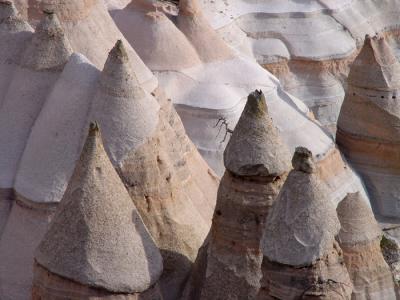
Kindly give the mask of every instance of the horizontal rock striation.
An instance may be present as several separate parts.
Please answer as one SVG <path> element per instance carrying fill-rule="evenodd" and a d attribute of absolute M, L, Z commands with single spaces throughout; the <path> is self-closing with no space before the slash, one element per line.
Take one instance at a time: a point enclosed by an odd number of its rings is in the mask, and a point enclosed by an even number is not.
<path fill-rule="evenodd" d="M 396 299 L 395 288 L 391 271 L 382 254 L 380 243 L 381 243 L 382 233 L 366 200 L 361 197 L 359 193 L 350 194 L 337 206 L 337 212 L 341 225 L 341 229 L 338 236 L 339 245 L 343 251 L 344 261 L 351 278 L 353 285 L 352 299 Z"/>
<path fill-rule="evenodd" d="M 398 129 L 398 125 L 400 121 L 399 107 L 397 97 L 397 92 L 400 87 L 400 65 L 390 47 L 383 36 L 367 37 L 364 46 L 352 66 L 349 76 L 346 97 L 341 110 L 338 122 L 337 142 L 341 150 L 353 166 L 363 178 L 371 198 L 373 208 L 379 215 L 389 217 L 397 217 L 399 210 L 398 203 L 400 195 L 396 183 L 399 179 L 398 170 L 398 146 L 400 135 Z"/>
<path fill-rule="evenodd" d="M 249 95 L 246 106 L 225 151 L 225 161 L 226 171 L 221 181 L 210 235 L 198 257 L 197 264 L 192 274 L 192 279 L 185 291 L 187 299 L 255 299 L 259 289 L 259 282 L 261 278 L 261 270 L 262 254 L 260 250 L 260 242 L 269 210 L 273 203 L 286 177 L 290 167 L 290 154 L 280 137 L 269 116 L 264 96 L 261 91 L 255 91 Z"/>

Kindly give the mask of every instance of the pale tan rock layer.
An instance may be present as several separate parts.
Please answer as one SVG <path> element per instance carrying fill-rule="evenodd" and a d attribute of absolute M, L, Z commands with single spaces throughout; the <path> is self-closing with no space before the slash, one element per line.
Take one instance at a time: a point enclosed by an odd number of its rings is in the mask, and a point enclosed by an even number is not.
<path fill-rule="evenodd" d="M 160 249 L 164 259 L 164 271 L 160 284 L 166 299 L 172 299 L 179 297 L 198 251 L 208 232 L 211 224 L 212 213 L 214 209 L 218 179 L 200 156 L 195 147 L 186 135 L 182 124 L 170 101 L 165 98 L 161 91 L 157 91 L 156 97 L 161 102 L 160 121 L 153 136 L 148 138 L 140 147 L 128 154 L 126 158 L 122 163 L 119 172 L 146 225 Z"/>
<path fill-rule="evenodd" d="M 337 210 L 339 219 L 341 223 L 341 229 L 338 236 L 338 240 L 341 248 L 344 254 L 344 261 L 353 284 L 352 299 L 396 299 L 393 277 L 390 269 L 383 256 L 380 245 L 382 233 L 366 200 L 361 197 L 359 193 L 354 193 L 347 196 L 338 206 Z"/>
<path fill-rule="evenodd" d="M 124 293 L 112 293 L 102 289 L 98 289 L 86 286 L 59 276 L 50 272 L 36 263 L 34 265 L 34 275 L 32 293 L 32 300 L 42 300 L 46 299 L 59 300 L 68 300 L 72 299 L 79 300 L 89 299 L 94 300 L 161 300 L 163 299 L 161 295 L 157 284 L 151 287 L 143 293 L 128 294 Z"/>
<path fill-rule="evenodd" d="M 400 192 L 398 183 L 400 166 L 399 153 L 400 134 L 399 130 L 400 120 L 400 108 L 397 94 L 400 87 L 400 65 L 390 47 L 383 36 L 367 37 L 364 45 L 359 55 L 351 68 L 346 96 L 340 112 L 336 140 L 341 150 L 352 165 L 359 172 L 365 183 L 371 198 L 372 205 L 376 213 L 388 217 L 397 217 L 400 211 L 397 203 L 400 198 Z"/>
<path fill-rule="evenodd" d="M 280 190 L 290 168 L 289 157 L 289 152 L 285 147 L 277 130 L 273 125 L 268 113 L 264 95 L 258 90 L 249 95 L 246 106 L 224 153 L 226 170 L 219 187 L 216 206 L 209 238 L 205 243 L 198 257 L 194 271 L 185 292 L 186 297 L 192 296 L 196 299 L 255 299 L 258 293 L 261 274 L 262 253 L 260 249 L 260 243 L 266 223 L 268 212 Z M 205 263 L 206 267 L 198 265 Z"/>

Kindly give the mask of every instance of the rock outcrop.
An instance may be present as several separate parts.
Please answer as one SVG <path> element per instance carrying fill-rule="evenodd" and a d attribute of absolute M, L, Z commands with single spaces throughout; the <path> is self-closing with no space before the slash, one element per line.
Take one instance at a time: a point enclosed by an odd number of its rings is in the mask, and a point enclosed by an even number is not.
<path fill-rule="evenodd" d="M 165 299 L 174 299 L 178 298 L 198 251 L 209 230 L 215 203 L 218 179 L 208 167 L 186 135 L 183 127 L 175 111 L 160 89 L 154 93 L 155 97 L 144 90 L 138 81 L 135 73 L 131 68 L 123 42 L 117 42 L 110 54 L 100 78 L 100 85 L 93 104 L 92 119 L 97 119 L 103 131 L 105 147 L 139 211 L 145 224 L 154 238 L 164 258 L 165 270 L 160 282 Z"/>
<path fill-rule="evenodd" d="M 341 224 L 341 228 L 338 237 L 338 241 L 343 253 L 345 263 L 353 284 L 352 299 L 396 299 L 393 277 L 391 271 L 382 254 L 380 243 L 381 244 L 382 232 L 374 217 L 373 213 L 366 200 L 361 197 L 359 193 L 349 194 L 337 207 L 338 218 Z"/>
<path fill-rule="evenodd" d="M 398 185 L 400 178 L 398 174 L 399 164 L 398 145 L 400 141 L 400 107 L 397 95 L 400 88 L 400 64 L 383 36 L 366 37 L 364 46 L 351 68 L 348 80 L 348 87 L 343 105 L 339 116 L 336 140 L 341 150 L 353 166 L 363 178 L 371 198 L 373 208 L 377 214 L 387 217 L 398 217 L 400 211 L 398 204 L 400 197 L 400 192 Z"/>
<path fill-rule="evenodd" d="M 37 204 L 24 197 L 13 192 L 16 172 L 32 127 L 44 103 L 47 95 L 58 78 L 72 51 L 55 14 L 46 14 L 35 32 L 23 46 L 24 51 L 11 77 L 10 83 L 1 93 L 5 95 L 0 111 L 0 139 L 1 143 L 0 150 L 1 155 L 0 164 L 2 170 L 0 174 L 0 188 L 4 191 L 9 191 L 7 196 L 15 200 L 3 231 L 0 241 L 0 299 L 24 299 L 29 296 L 32 277 L 31 269 L 34 249 L 44 233 L 49 220 L 54 211 L 54 207 Z"/>
<path fill-rule="evenodd" d="M 55 298 L 62 299 L 82 299 L 106 297 L 110 299 L 162 299 L 159 293 L 157 283 L 162 272 L 162 260 L 161 255 L 148 231 L 122 182 L 105 152 L 97 124 L 92 123 L 85 145 L 67 189 L 48 230 L 35 253 L 35 260 L 32 296 L 34 300 Z"/>
<path fill-rule="evenodd" d="M 29 19 L 33 24 L 41 15 L 43 10 L 47 11 L 51 11 L 57 14 L 74 51 L 82 54 L 88 58 L 92 63 L 100 69 L 102 69 L 107 58 L 108 54 L 118 39 L 124 39 L 108 12 L 103 0 L 72 0 L 68 1 L 48 0 L 41 1 L 37 0 L 28 1 L 24 0 L 27 4 L 29 8 Z M 126 47 L 128 52 L 131 57 L 132 68 L 137 72 L 139 82 L 151 93 L 157 86 L 157 80 L 133 49 L 127 42 Z"/>
<path fill-rule="evenodd" d="M 262 248 L 264 256 L 262 264 L 263 275 L 259 299 L 297 299 L 301 298 L 332 299 L 350 299 L 352 287 L 348 272 L 343 263 L 343 254 L 334 237 L 339 233 L 340 225 L 334 205 L 328 197 L 329 191 L 319 177 L 316 164 L 313 160 L 311 151 L 298 146 L 292 160 L 293 169 L 289 174 L 269 215 L 266 224 L 262 242 Z"/>
<path fill-rule="evenodd" d="M 260 285 L 262 254 L 260 248 L 260 243 L 269 210 L 286 178 L 290 168 L 290 154 L 269 117 L 265 98 L 261 91 L 255 91 L 249 95 L 246 106 L 227 146 L 224 157 L 226 171 L 221 181 L 209 239 L 205 243 L 204 248 L 199 253 L 194 271 L 186 289 L 184 299 L 256 299 Z"/>
<path fill-rule="evenodd" d="M 366 34 L 384 33 L 389 36 L 393 44 L 399 45 L 398 32 L 399 22 L 396 16 L 399 12 L 399 7 L 396 0 L 379 1 L 374 0 L 302 1 L 275 1 L 233 0 L 222 1 L 202 0 L 200 3 L 207 18 L 214 28 L 224 39 L 228 43 L 238 51 L 253 58 L 279 78 L 285 89 L 297 97 L 303 99 L 324 127 L 334 131 L 340 107 L 344 97 L 344 90 L 342 86 L 357 52 L 363 41 Z"/>

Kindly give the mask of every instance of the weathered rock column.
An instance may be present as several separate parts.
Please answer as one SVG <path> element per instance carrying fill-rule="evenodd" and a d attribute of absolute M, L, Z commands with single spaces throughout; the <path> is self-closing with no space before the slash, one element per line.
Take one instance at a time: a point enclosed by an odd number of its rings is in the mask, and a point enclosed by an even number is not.
<path fill-rule="evenodd" d="M 268 212 L 286 177 L 290 167 L 290 154 L 280 137 L 269 116 L 263 92 L 255 91 L 249 95 L 246 106 L 225 151 L 224 159 L 226 171 L 220 185 L 207 250 L 201 249 L 198 259 L 198 264 L 202 259 L 201 255 L 206 255 L 206 271 L 204 272 L 199 268 L 198 272 L 203 272 L 204 276 L 199 283 L 193 282 L 189 283 L 197 286 L 188 287 L 185 296 L 189 299 L 255 299 L 258 292 L 261 275 L 261 268 L 262 254 L 260 250 L 260 242 Z"/>
<path fill-rule="evenodd" d="M 353 286 L 352 300 L 365 299 L 380 299 L 385 300 L 396 299 L 393 280 L 393 275 L 382 254 L 380 243 L 383 234 L 375 219 L 371 209 L 364 198 L 358 193 L 348 195 L 337 207 L 337 211 L 341 226 L 338 238 L 339 243 L 344 255 L 344 260 L 354 287 Z"/>
<path fill-rule="evenodd" d="M 292 160 L 294 169 L 290 173 L 268 217 L 262 243 L 264 257 L 262 265 L 263 277 L 261 283 L 261 289 L 258 299 L 279 299 L 283 300 L 298 299 L 350 299 L 352 287 L 348 272 L 344 264 L 342 251 L 334 237 L 339 233 L 340 225 L 334 205 L 329 199 L 329 191 L 319 177 L 310 151 L 305 148 L 298 147 Z"/>
<path fill-rule="evenodd" d="M 162 299 L 157 283 L 162 272 L 162 257 L 155 243 L 150 235 L 128 193 L 105 152 L 97 125 L 91 124 L 89 135 L 66 192 L 48 230 L 36 251 L 32 294 L 33 300 L 48 299 L 105 299 L 147 300 Z"/>

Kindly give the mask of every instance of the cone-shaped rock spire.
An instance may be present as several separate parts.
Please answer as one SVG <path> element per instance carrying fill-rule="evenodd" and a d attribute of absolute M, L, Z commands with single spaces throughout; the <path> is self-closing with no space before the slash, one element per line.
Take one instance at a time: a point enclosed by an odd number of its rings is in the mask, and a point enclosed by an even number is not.
<path fill-rule="evenodd" d="M 262 241 L 263 258 L 261 287 L 258 299 L 306 299 L 310 298 L 327 299 L 350 299 L 352 287 L 348 272 L 342 262 L 342 252 L 335 239 L 340 227 L 334 204 L 329 197 L 329 192 L 320 178 L 313 161 L 312 154 L 307 148 L 297 147 L 292 160 L 293 168 L 284 184 L 268 217 Z"/>
<path fill-rule="evenodd" d="M 384 37 L 380 35 L 378 35 L 371 37 L 367 35 L 361 51 L 352 65 L 351 68 L 348 79 L 349 84 L 356 87 L 363 88 L 381 90 L 396 89 L 400 88 L 400 64 L 397 60 L 391 48 Z"/>
<path fill-rule="evenodd" d="M 398 144 L 400 143 L 400 103 L 398 99 L 400 90 L 400 65 L 390 47 L 383 36 L 367 37 L 363 48 L 351 68 L 346 95 L 338 118 L 336 140 L 341 151 L 366 182 L 366 187 L 370 195 L 372 206 L 375 212 L 382 216 L 398 218 L 400 210 L 397 204 L 400 199 L 400 179 L 399 175 L 400 165 L 400 156 Z"/>
<path fill-rule="evenodd" d="M 360 192 L 348 194 L 345 199 L 340 202 L 337 208 L 338 217 L 340 221 L 341 227 L 338 237 L 338 239 L 341 245 L 351 245 L 370 242 L 379 238 L 382 236 L 382 232 L 376 220 L 370 207 L 367 203 L 365 199 L 362 198 Z"/>
<path fill-rule="evenodd" d="M 47 233 L 37 249 L 35 257 L 38 264 L 55 274 L 87 286 L 102 288 L 112 292 L 121 293 L 133 293 L 142 292 L 146 290 L 157 281 L 162 271 L 162 259 L 159 252 L 120 179 L 109 160 L 104 150 L 97 124 L 91 124 L 89 134 L 80 158 L 63 199 Z"/>
<path fill-rule="evenodd" d="M 203 14 L 197 0 L 181 0 L 179 3 L 179 12 L 177 22 L 178 28 L 185 34 L 196 50 L 203 62 L 208 62 L 219 61 L 234 58 L 233 52 L 220 36 L 211 26 L 203 15 Z"/>
<path fill-rule="evenodd" d="M 131 5 L 122 10 L 114 11 L 113 16 L 115 21 L 120 30 L 131 44 L 135 45 L 135 49 L 148 67 L 154 71 L 163 71 L 180 70 L 201 64 L 200 59 L 196 51 L 187 38 L 163 12 L 157 11 L 150 7 L 142 5 L 136 1 L 132 1 Z M 142 9 L 136 7 L 140 5 Z"/>
<path fill-rule="evenodd" d="M 348 195 L 337 207 L 337 212 L 341 225 L 341 229 L 338 238 L 339 243 L 344 255 L 344 260 L 354 286 L 352 294 L 352 299 L 396 299 L 396 295 L 394 285 L 392 273 L 383 256 L 381 249 L 381 242 L 382 232 L 366 200 L 361 197 L 360 193 L 353 193 Z"/>
<path fill-rule="evenodd" d="M 61 25 L 56 15 L 51 12 L 45 12 L 44 17 L 38 26 L 35 34 L 24 55 L 22 62 L 24 66 L 38 70 L 58 68 L 62 68 L 68 60 L 73 51 L 65 35 Z"/>
<path fill-rule="evenodd" d="M 263 240 L 263 247 L 264 255 L 271 261 L 293 266 L 299 266 L 310 265 L 322 257 L 331 249 L 335 236 L 339 233 L 340 226 L 333 203 L 329 199 L 329 192 L 324 184 L 318 177 L 312 159 L 312 155 L 310 151 L 299 146 L 294 154 L 293 163 L 294 170 L 291 171 L 278 197 L 267 222 Z"/>
<path fill-rule="evenodd" d="M 123 160 L 128 153 L 143 144 L 146 139 L 152 135 L 159 121 L 159 105 L 155 98 L 146 92 L 139 83 L 135 74 L 131 68 L 131 65 L 125 48 L 123 42 L 119 40 L 111 51 L 100 78 L 100 87 L 96 97 L 97 99 L 94 104 L 94 109 L 95 117 L 102 126 L 103 134 L 106 145 L 106 149 L 113 163 L 118 165 Z"/>
<path fill-rule="evenodd" d="M 225 152 L 225 159 L 227 169 L 221 181 L 209 240 L 205 246 L 209 250 L 200 252 L 194 270 L 185 291 L 185 300 L 210 299 L 255 299 L 260 287 L 262 255 L 260 244 L 269 211 L 285 180 L 290 168 L 290 159 L 289 152 L 281 139 L 268 114 L 264 97 L 261 92 L 256 91 L 250 94 L 246 107 Z"/>
<path fill-rule="evenodd" d="M 255 91 L 248 96 L 247 103 L 227 146 L 224 155 L 224 162 L 227 170 L 239 176 L 277 176 L 286 172 L 289 168 L 290 155 L 285 144 L 282 141 L 268 114 L 268 111 L 264 95 L 261 91 Z"/>

